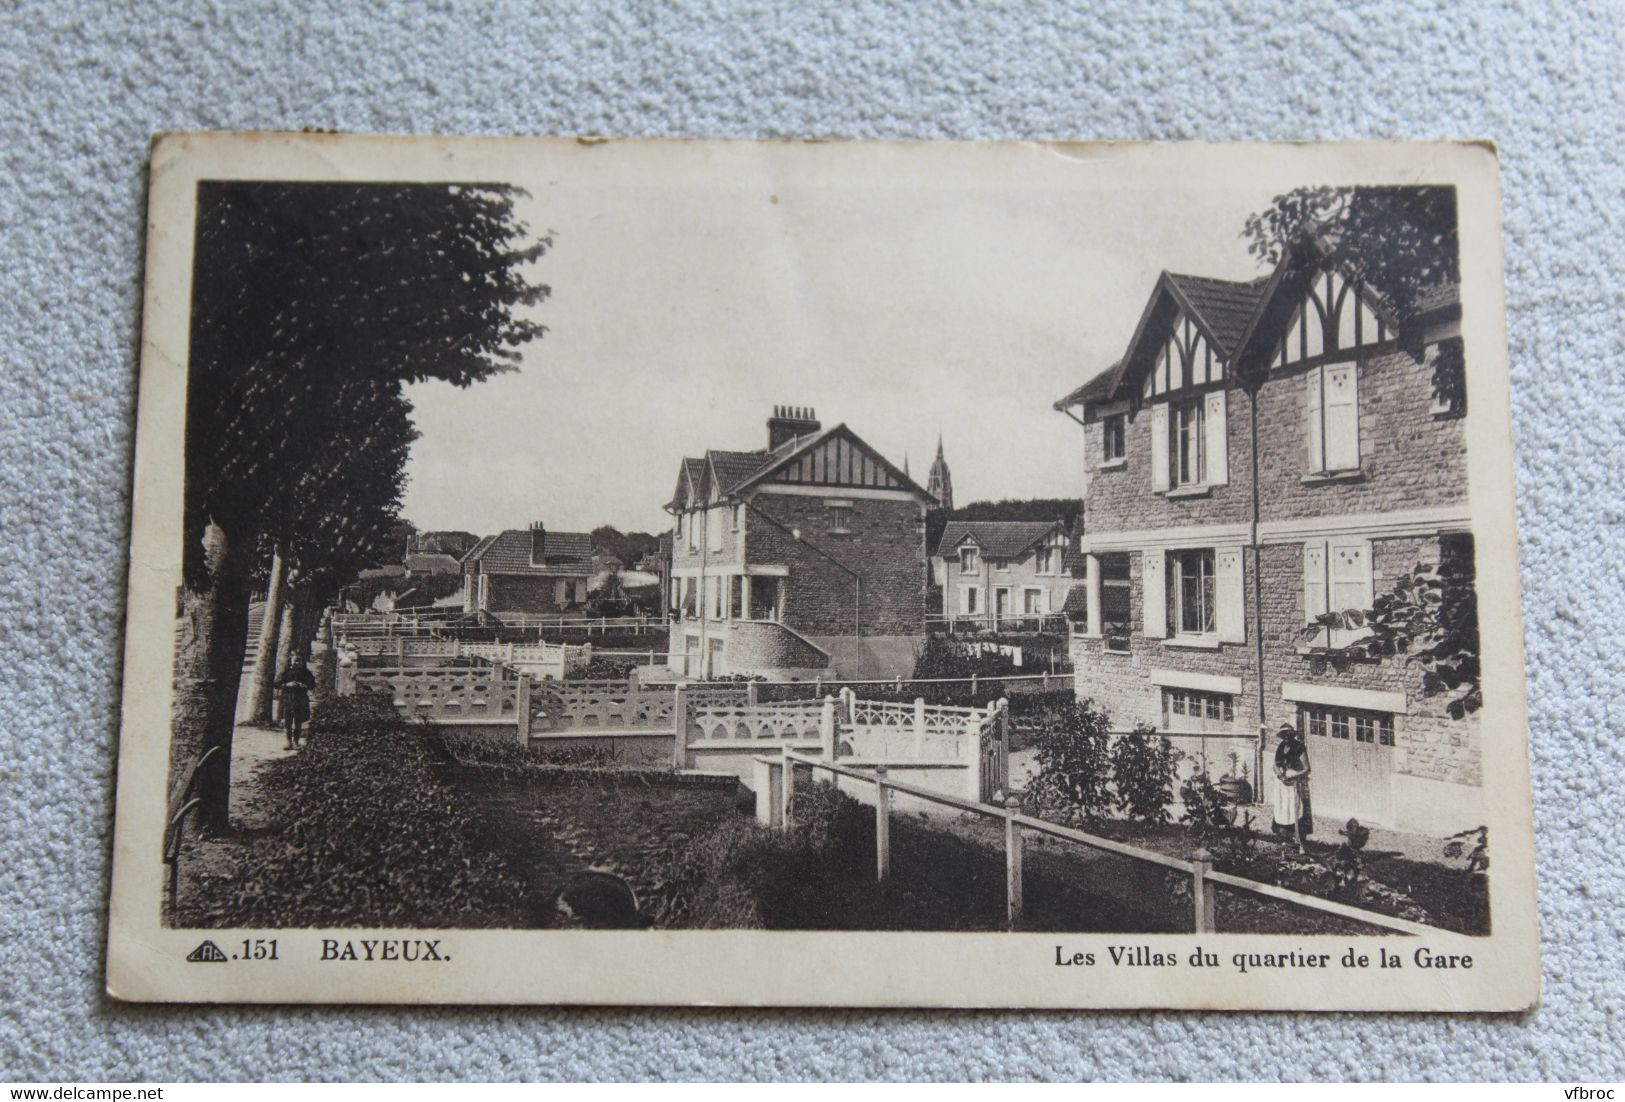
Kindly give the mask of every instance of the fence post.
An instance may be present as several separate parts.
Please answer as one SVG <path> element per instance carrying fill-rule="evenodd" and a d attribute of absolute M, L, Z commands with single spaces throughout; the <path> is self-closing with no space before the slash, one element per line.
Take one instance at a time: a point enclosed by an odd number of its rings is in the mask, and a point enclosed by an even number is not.
<path fill-rule="evenodd" d="M 505 658 L 505 662 L 510 665 L 513 663 L 515 646 L 513 642 L 506 643 Z"/>
<path fill-rule="evenodd" d="M 971 706 L 974 707 L 974 700 L 978 691 L 978 675 L 974 672 L 971 679 Z"/>
<path fill-rule="evenodd" d="M 1215 893 L 1206 878 L 1212 867 L 1212 854 L 1205 848 L 1199 848 L 1193 856 L 1192 885 L 1193 924 L 1195 933 L 1216 933 L 1215 910 Z"/>
<path fill-rule="evenodd" d="M 673 763 L 675 769 L 682 770 L 688 768 L 688 740 L 690 728 L 687 693 L 682 683 L 678 683 L 674 688 L 673 725 L 674 738 Z M 759 810 L 761 798 L 759 794 L 758 798 Z"/>
<path fill-rule="evenodd" d="M 916 697 L 914 701 L 913 729 L 914 747 L 914 755 L 917 760 L 924 758 L 923 752 L 926 729 L 926 705 L 923 697 Z"/>
<path fill-rule="evenodd" d="M 337 695 L 352 695 L 355 691 L 356 664 L 341 664 L 337 665 L 336 690 Z M 359 661 L 358 655 L 355 661 Z"/>
<path fill-rule="evenodd" d="M 453 657 L 460 660 L 463 656 L 463 644 L 460 637 L 453 638 Z"/>
<path fill-rule="evenodd" d="M 789 748 L 782 750 L 782 766 L 780 811 L 782 826 L 787 831 L 791 828 L 795 781 L 793 760 L 790 756 Z"/>
<path fill-rule="evenodd" d="M 984 719 L 973 712 L 967 719 L 961 752 L 961 757 L 967 773 L 966 798 L 978 802 L 982 800 L 981 755 L 981 733 Z"/>
<path fill-rule="evenodd" d="M 824 696 L 822 682 L 822 677 L 815 678 L 815 688 L 814 699 Z"/>
<path fill-rule="evenodd" d="M 1023 908 L 1023 839 L 1021 829 L 1015 818 L 1019 808 L 1019 800 L 1013 796 L 1007 796 L 1005 802 L 1005 836 L 1007 883 L 1007 927 L 1013 929 L 1021 916 Z"/>
<path fill-rule="evenodd" d="M 754 762 L 754 774 L 753 778 L 756 798 L 756 820 L 760 825 L 777 828 L 781 823 L 781 817 L 776 806 L 779 790 L 779 782 L 775 774 L 779 766 L 768 758 L 757 758 Z"/>
<path fill-rule="evenodd" d="M 890 876 L 889 816 L 890 804 L 890 790 L 886 783 L 887 769 L 885 765 L 875 767 L 876 801 L 875 835 L 876 839 L 877 882 L 885 882 Z"/>
<path fill-rule="evenodd" d="M 824 696 L 822 705 L 820 720 L 820 736 L 823 756 L 826 761 L 833 763 L 836 757 L 837 741 L 837 729 L 835 709 L 835 700 L 833 696 Z"/>
<path fill-rule="evenodd" d="M 406 640 L 404 636 L 397 636 L 395 639 L 395 654 L 397 667 L 405 667 L 406 647 Z"/>
<path fill-rule="evenodd" d="M 758 690 L 756 682 L 752 681 L 746 684 L 747 705 L 754 708 L 758 703 Z"/>
<path fill-rule="evenodd" d="M 520 674 L 518 681 L 516 700 L 517 740 L 522 749 L 530 746 L 531 723 L 530 697 L 531 693 L 531 678 L 529 674 Z"/>

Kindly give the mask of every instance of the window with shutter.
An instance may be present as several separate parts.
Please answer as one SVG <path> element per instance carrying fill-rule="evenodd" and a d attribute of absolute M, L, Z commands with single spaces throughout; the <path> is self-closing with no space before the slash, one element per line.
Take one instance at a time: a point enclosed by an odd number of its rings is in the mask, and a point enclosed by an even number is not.
<path fill-rule="evenodd" d="M 1352 362 L 1313 367 L 1305 374 L 1307 434 L 1310 472 L 1325 473 L 1357 470 L 1360 465 L 1358 382 L 1358 365 Z"/>
<path fill-rule="evenodd" d="M 1312 541 L 1305 544 L 1303 550 L 1303 574 L 1305 625 L 1314 624 L 1328 609 L 1326 550 L 1326 541 Z M 1326 632 L 1322 629 L 1310 639 L 1310 645 L 1326 646 Z"/>
<path fill-rule="evenodd" d="M 1152 407 L 1151 414 L 1152 448 L 1151 461 L 1153 490 L 1164 491 L 1169 488 L 1169 407 L 1164 403 L 1160 403 Z"/>
<path fill-rule="evenodd" d="M 1164 552 L 1159 549 L 1142 551 L 1142 633 L 1149 638 L 1164 638 L 1166 634 L 1166 605 Z"/>
<path fill-rule="evenodd" d="M 1215 551 L 1215 604 L 1217 633 L 1220 642 L 1246 642 L 1242 553 L 1239 547 Z"/>
<path fill-rule="evenodd" d="M 1226 484 L 1228 480 L 1227 453 L 1227 420 L 1226 416 L 1227 396 L 1224 390 L 1216 390 L 1205 395 L 1205 474 L 1207 483 L 1213 485 Z"/>
<path fill-rule="evenodd" d="M 1334 647 L 1346 646 L 1370 633 L 1364 617 L 1373 602 L 1370 543 L 1364 540 L 1330 542 L 1327 554 L 1329 565 L 1328 586 L 1331 611 L 1343 614 L 1344 627 L 1330 629 L 1330 645 Z"/>
<path fill-rule="evenodd" d="M 1215 552 L 1211 549 L 1178 551 L 1170 555 L 1169 618 L 1172 634 L 1187 636 L 1205 636 L 1215 633 L 1217 622 L 1216 601 Z"/>

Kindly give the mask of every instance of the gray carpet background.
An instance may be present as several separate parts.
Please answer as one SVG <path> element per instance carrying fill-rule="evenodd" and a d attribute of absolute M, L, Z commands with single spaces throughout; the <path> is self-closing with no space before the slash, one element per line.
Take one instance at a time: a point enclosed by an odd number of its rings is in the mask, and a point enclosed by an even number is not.
<path fill-rule="evenodd" d="M 877 1077 L 900 1078 L 1620 1078 L 1625 1075 L 1625 905 L 1621 645 L 1625 640 L 1625 384 L 1621 141 L 1625 21 L 1619 6 L 1588 0 L 1558 4 L 1244 3 L 808 5 L 778 2 L 632 5 L 27 3 L 0 10 L 0 364 L 0 1077 L 62 1081 L 156 1079 Z M 1488 137 L 1500 144 L 1545 982 L 1544 1006 L 1525 1017 L 734 1012 L 126 1007 L 101 997 L 147 139 L 160 130 L 309 127 L 381 132 L 968 138 L 1233 138 Z"/>

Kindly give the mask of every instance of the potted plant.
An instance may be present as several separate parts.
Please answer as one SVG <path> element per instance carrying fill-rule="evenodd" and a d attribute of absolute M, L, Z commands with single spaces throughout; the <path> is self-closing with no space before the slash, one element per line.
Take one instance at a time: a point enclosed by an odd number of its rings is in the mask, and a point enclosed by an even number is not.
<path fill-rule="evenodd" d="M 1231 770 L 1221 777 L 1214 787 L 1223 795 L 1226 800 L 1234 804 L 1251 804 L 1253 799 L 1253 788 L 1248 778 L 1248 767 L 1241 762 L 1239 754 L 1233 751 L 1228 754 Z"/>

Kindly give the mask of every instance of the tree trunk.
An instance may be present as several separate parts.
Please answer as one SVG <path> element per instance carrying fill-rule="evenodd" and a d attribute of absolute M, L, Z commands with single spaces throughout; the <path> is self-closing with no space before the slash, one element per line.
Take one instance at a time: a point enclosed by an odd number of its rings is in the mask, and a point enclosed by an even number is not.
<path fill-rule="evenodd" d="M 274 685 L 277 679 L 280 656 L 278 642 L 282 610 L 286 599 L 287 565 L 279 544 L 273 554 L 266 599 L 258 638 L 256 642 L 255 660 L 247 722 L 264 726 L 272 721 L 271 705 Z"/>
<path fill-rule="evenodd" d="M 204 583 L 199 587 L 182 585 L 176 644 L 170 761 L 171 786 L 178 784 L 202 754 L 215 747 L 217 751 L 197 774 L 195 795 L 201 798 L 198 823 L 201 832 L 215 835 L 229 829 L 230 772 L 235 713 L 246 644 L 250 582 L 247 553 L 220 527 L 210 524 L 203 537 Z"/>
<path fill-rule="evenodd" d="M 294 587 L 285 595 L 278 619 L 276 653 L 272 664 L 278 680 L 292 663 L 295 653 L 298 587 Z M 273 694 L 272 707 L 268 712 L 274 722 L 280 722 L 280 694 Z"/>

